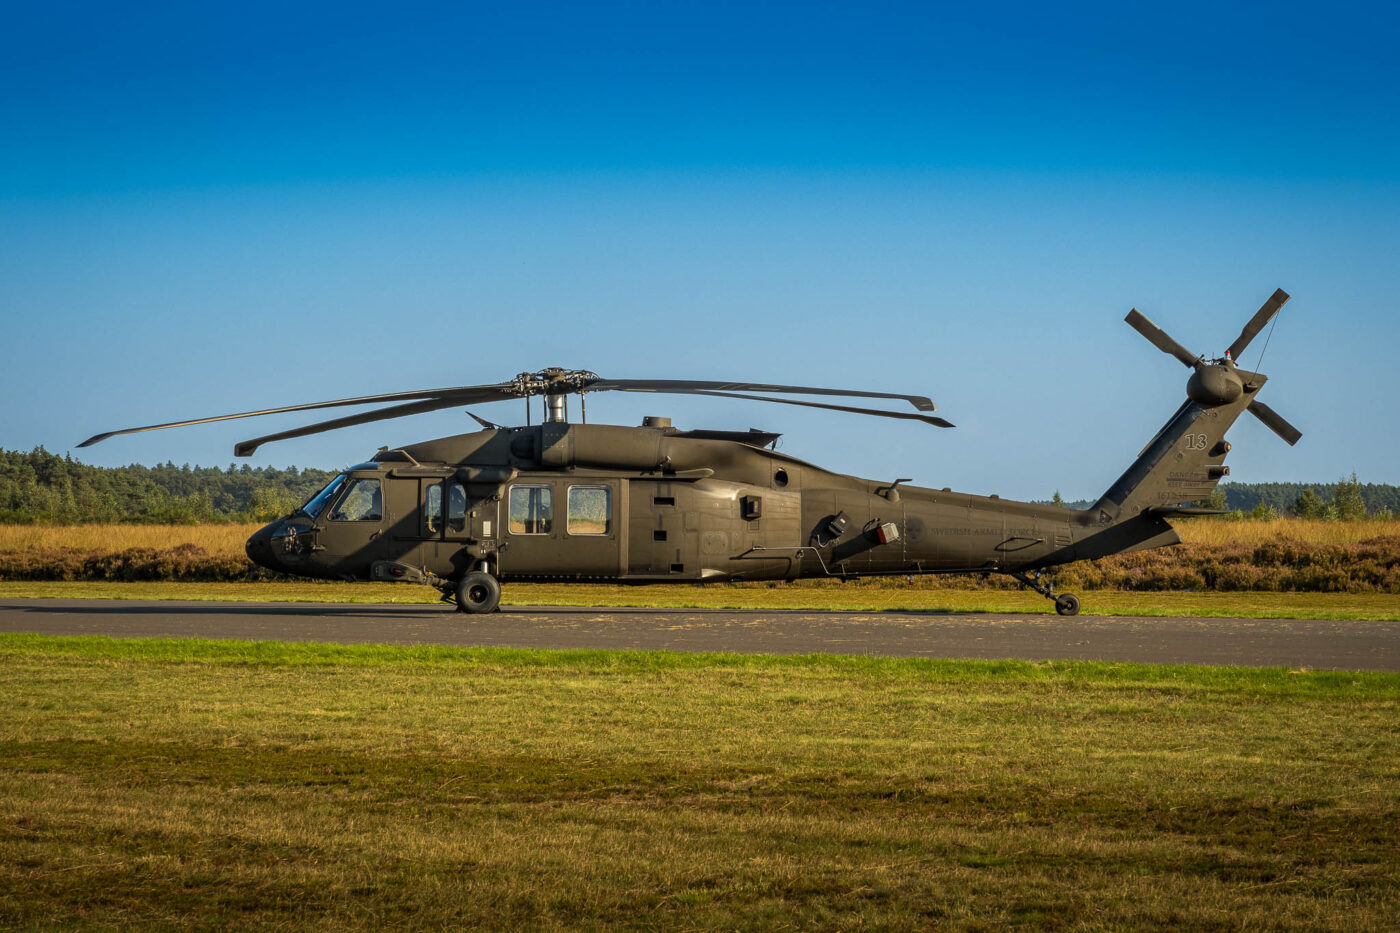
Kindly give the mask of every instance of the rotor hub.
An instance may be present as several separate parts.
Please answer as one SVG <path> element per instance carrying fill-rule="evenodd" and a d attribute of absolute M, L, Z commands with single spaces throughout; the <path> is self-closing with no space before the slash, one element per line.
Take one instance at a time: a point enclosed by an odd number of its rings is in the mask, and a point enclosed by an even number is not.
<path fill-rule="evenodd" d="M 539 395 L 557 396 L 586 390 L 589 385 L 598 381 L 600 377 L 594 372 L 583 370 L 567 370 L 557 367 L 550 367 L 534 372 L 519 373 L 509 384 L 509 391 L 519 397 L 528 397 Z"/>

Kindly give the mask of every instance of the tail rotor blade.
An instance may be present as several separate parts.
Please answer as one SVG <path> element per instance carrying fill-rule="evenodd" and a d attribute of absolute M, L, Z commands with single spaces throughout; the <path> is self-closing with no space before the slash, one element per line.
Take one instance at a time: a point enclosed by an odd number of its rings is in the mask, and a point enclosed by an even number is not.
<path fill-rule="evenodd" d="M 1250 412 L 1291 446 L 1296 444 L 1302 433 L 1276 412 L 1260 401 L 1254 400 L 1247 406 Z"/>
<path fill-rule="evenodd" d="M 1187 350 L 1136 309 L 1132 309 L 1125 318 L 1126 322 L 1163 352 L 1173 356 L 1189 368 L 1194 368 L 1200 357 Z"/>
<path fill-rule="evenodd" d="M 1254 338 L 1261 331 L 1288 300 L 1290 296 L 1281 289 L 1277 289 L 1273 294 L 1255 314 L 1246 325 L 1239 336 L 1227 350 L 1228 355 L 1237 362 L 1240 355 Z"/>

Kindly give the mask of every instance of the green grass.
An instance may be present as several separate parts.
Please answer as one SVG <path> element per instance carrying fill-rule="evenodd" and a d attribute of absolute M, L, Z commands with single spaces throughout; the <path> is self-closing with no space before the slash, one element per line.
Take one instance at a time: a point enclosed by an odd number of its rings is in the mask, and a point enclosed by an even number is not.
<path fill-rule="evenodd" d="M 503 590 L 504 605 L 553 605 L 618 607 L 769 609 L 804 609 L 845 611 L 978 612 L 1053 614 L 1053 604 L 1030 591 L 986 589 L 934 589 L 865 582 L 830 583 L 824 582 L 773 586 L 717 585 L 616 586 L 588 584 L 507 584 Z M 1349 620 L 1400 620 L 1400 595 L 1377 593 L 1208 593 L 1080 591 L 1084 615 L 1298 618 Z M 266 601 L 274 602 L 435 603 L 438 595 L 426 587 L 399 584 L 287 583 L 224 583 L 0 582 L 0 598 L 72 598 Z"/>
<path fill-rule="evenodd" d="M 1400 675 L 1104 664 L 578 652 L 12 636 L 0 639 L 0 926 L 236 928 L 925 928 L 1392 928 L 1400 905 Z"/>

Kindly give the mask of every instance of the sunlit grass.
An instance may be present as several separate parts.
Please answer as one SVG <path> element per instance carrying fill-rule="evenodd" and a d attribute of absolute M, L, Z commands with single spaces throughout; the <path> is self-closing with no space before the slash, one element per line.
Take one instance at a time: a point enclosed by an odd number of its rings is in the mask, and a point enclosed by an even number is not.
<path fill-rule="evenodd" d="M 3 927 L 614 929 L 1219 928 L 1388 929 L 1400 911 L 1400 729 L 1400 679 L 1397 675 L 1097 664 L 573 652 L 0 636 L 0 908 Z"/>
<path fill-rule="evenodd" d="M 1173 523 L 1185 545 L 1257 545 L 1280 537 L 1314 546 L 1337 545 L 1351 545 L 1379 538 L 1400 538 L 1400 521 L 1375 519 L 1348 521 L 1333 521 L 1292 518 L 1280 518 L 1272 521 L 1232 521 L 1216 519 L 1199 519 L 1179 520 Z"/>
<path fill-rule="evenodd" d="M 228 555 L 243 558 L 245 541 L 260 525 L 214 523 L 201 525 L 96 524 L 67 526 L 61 525 L 0 525 L 0 551 L 15 551 L 60 548 L 73 548 L 97 554 L 112 553 L 134 548 L 169 548 L 184 544 L 197 545 L 212 554 Z"/>
<path fill-rule="evenodd" d="M 738 609 L 1053 614 L 1053 605 L 1036 594 L 1019 590 L 876 587 L 853 582 L 750 586 L 719 585 L 614 586 L 591 584 L 507 584 L 503 589 L 503 605 Z M 1400 620 L 1400 596 L 1377 593 L 1188 593 L 1093 590 L 1080 592 L 1084 615 L 1169 616 Z M 73 598 L 279 602 L 434 604 L 440 600 L 436 591 L 416 585 L 368 583 L 220 583 L 0 582 L 0 598 Z"/>

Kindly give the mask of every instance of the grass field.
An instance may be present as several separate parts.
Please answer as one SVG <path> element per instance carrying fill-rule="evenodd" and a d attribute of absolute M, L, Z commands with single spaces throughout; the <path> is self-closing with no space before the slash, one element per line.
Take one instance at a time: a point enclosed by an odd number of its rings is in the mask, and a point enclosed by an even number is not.
<path fill-rule="evenodd" d="M 399 648 L 0 636 L 0 924 L 7 927 L 357 929 L 392 927 L 697 929 L 1120 928 L 1393 929 L 1400 907 L 1400 677 L 1392 675 L 1122 665 Z"/>
<path fill-rule="evenodd" d="M 867 581 L 816 582 L 767 587 L 740 585 L 676 585 L 645 587 L 584 584 L 509 584 L 503 587 L 503 605 L 740 609 L 796 609 L 842 611 L 1054 614 L 1053 604 L 1036 594 L 1020 590 L 930 588 L 871 585 Z M 1228 617 L 1354 620 L 1400 620 L 1400 596 L 1378 593 L 1205 593 L 1097 591 L 1083 594 L 1082 615 Z M 438 604 L 438 593 L 420 585 L 368 583 L 226 583 L 0 582 L 0 598 L 72 598 L 352 603 Z"/>

